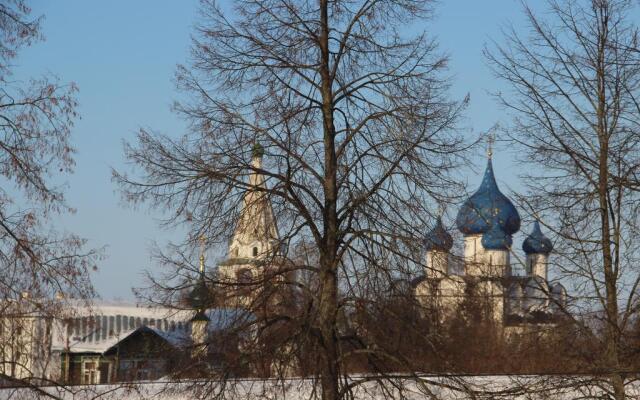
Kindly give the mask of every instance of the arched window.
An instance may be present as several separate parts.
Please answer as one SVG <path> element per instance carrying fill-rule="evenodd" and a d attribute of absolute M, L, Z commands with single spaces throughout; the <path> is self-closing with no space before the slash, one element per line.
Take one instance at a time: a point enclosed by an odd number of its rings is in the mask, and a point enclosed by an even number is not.
<path fill-rule="evenodd" d="M 238 257 L 238 249 L 237 247 L 233 249 L 232 248 L 232 253 L 233 257 Z"/>
<path fill-rule="evenodd" d="M 253 255 L 255 258 L 258 254 L 258 247 L 253 247 Z"/>

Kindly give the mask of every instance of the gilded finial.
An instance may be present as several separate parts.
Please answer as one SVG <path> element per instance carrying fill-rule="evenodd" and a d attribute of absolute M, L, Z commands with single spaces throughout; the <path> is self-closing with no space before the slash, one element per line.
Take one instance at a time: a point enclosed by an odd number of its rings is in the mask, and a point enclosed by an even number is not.
<path fill-rule="evenodd" d="M 199 239 L 200 243 L 200 264 L 199 269 L 200 273 L 203 273 L 205 268 L 205 256 L 204 252 L 205 252 L 206 237 L 203 235 L 202 237 L 201 235 Z"/>
<path fill-rule="evenodd" d="M 487 134 L 487 155 L 489 159 L 491 159 L 493 154 L 493 147 L 496 140 L 495 134 L 495 130 L 498 128 L 498 124 L 495 124 L 494 126 L 490 128 Z"/>
<path fill-rule="evenodd" d="M 493 154 L 493 145 L 495 141 L 495 138 L 493 133 L 489 133 L 487 140 L 487 155 L 489 159 L 491 159 Z"/>
<path fill-rule="evenodd" d="M 438 206 L 438 217 L 440 218 L 445 214 L 446 210 L 446 205 L 442 203 L 439 203 Z"/>

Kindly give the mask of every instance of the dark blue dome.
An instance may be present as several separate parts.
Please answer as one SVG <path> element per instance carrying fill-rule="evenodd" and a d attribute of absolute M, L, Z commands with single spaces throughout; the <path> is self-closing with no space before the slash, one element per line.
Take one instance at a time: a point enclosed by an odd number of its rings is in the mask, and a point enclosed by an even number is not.
<path fill-rule="evenodd" d="M 203 310 L 207 308 L 211 300 L 210 293 L 205 282 L 204 272 L 201 272 L 198 281 L 194 285 L 192 290 L 188 296 L 188 304 L 194 309 L 199 310 Z"/>
<path fill-rule="evenodd" d="M 489 230 L 483 234 L 481 241 L 482 245 L 485 249 L 492 250 L 505 250 L 509 249 L 512 243 L 511 235 L 505 233 L 497 224 L 493 224 Z"/>
<path fill-rule="evenodd" d="M 463 234 L 468 235 L 481 234 L 489 231 L 492 225 L 496 225 L 504 234 L 511 235 L 518 231 L 520 226 L 520 218 L 516 209 L 509 199 L 504 195 L 500 191 L 495 180 L 491 160 L 489 159 L 482 183 L 477 191 L 468 199 L 463 204 L 457 216 L 456 221 L 457 227 Z"/>
<path fill-rule="evenodd" d="M 426 251 L 437 250 L 448 252 L 452 248 L 453 244 L 453 239 L 451 235 L 447 232 L 442 223 L 441 218 L 438 218 L 435 226 L 427 235 L 425 239 L 426 245 Z"/>
<path fill-rule="evenodd" d="M 553 246 L 550 239 L 545 236 L 541 231 L 538 221 L 535 221 L 534 226 L 532 232 L 524 241 L 522 245 L 523 251 L 527 254 L 549 254 L 553 250 Z"/>

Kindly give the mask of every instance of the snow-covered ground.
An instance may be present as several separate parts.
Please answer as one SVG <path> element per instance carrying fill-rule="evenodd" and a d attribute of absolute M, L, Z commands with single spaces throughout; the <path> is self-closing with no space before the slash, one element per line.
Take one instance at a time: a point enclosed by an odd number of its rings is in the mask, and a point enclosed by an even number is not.
<path fill-rule="evenodd" d="M 353 377 L 349 383 L 353 384 L 360 383 L 353 388 L 354 398 L 361 400 L 400 399 L 414 400 L 423 399 L 443 399 L 452 400 L 475 399 L 553 400 L 586 399 L 608 399 L 602 388 L 598 387 L 597 379 L 590 377 L 503 376 L 461 377 L 425 376 L 418 381 L 398 378 L 378 383 L 372 381 L 372 377 Z M 285 381 L 263 380 L 239 380 L 227 381 L 223 387 L 219 383 L 200 381 L 166 382 L 154 382 L 134 384 L 62 387 L 51 387 L 36 389 L 0 389 L 0 400 L 28 400 L 42 398 L 57 398 L 72 400 L 102 399 L 107 400 L 123 399 L 140 400 L 144 399 L 175 400 L 209 398 L 218 398 L 255 400 L 280 399 L 285 400 L 320 399 L 319 389 L 311 379 L 290 379 Z M 628 395 L 630 399 L 640 399 L 640 384 L 635 382 L 628 385 Z"/>

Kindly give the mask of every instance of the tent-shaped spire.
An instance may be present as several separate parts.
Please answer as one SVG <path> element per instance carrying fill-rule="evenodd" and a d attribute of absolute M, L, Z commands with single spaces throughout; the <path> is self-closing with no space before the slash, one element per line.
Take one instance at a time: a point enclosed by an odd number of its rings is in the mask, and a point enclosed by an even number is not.
<path fill-rule="evenodd" d="M 276 251 L 279 241 L 279 236 L 272 206 L 268 196 L 266 180 L 262 168 L 262 161 L 264 149 L 257 143 L 252 150 L 251 172 L 248 181 L 248 188 L 243 197 L 239 219 L 234 232 L 229 250 L 230 258 L 261 258 Z"/>

